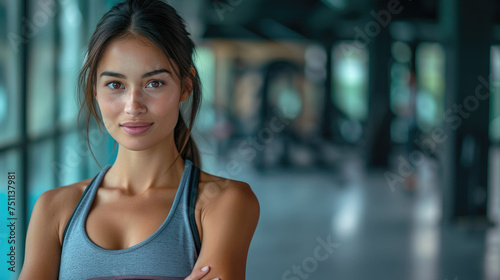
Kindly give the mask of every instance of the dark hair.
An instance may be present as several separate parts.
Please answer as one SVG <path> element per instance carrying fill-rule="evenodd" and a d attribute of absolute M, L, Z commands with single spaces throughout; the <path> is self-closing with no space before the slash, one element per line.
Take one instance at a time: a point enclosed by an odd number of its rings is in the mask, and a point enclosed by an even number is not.
<path fill-rule="evenodd" d="M 86 117 L 86 139 L 93 156 L 95 157 L 90 146 L 89 135 L 89 124 L 91 115 L 96 119 L 100 131 L 101 126 L 96 108 L 96 101 L 93 93 L 96 85 L 97 66 L 105 49 L 113 39 L 139 35 L 145 37 L 163 52 L 177 67 L 172 67 L 181 84 L 181 92 L 189 85 L 192 92 L 190 98 L 190 105 L 188 126 L 179 109 L 179 118 L 174 130 L 174 136 L 175 144 L 182 158 L 189 159 L 197 166 L 201 165 L 199 153 L 194 141 L 191 136 L 191 132 L 201 101 L 201 82 L 193 61 L 193 56 L 195 49 L 195 45 L 186 29 L 185 22 L 170 5 L 160 0 L 128 0 L 115 6 L 105 14 L 99 22 L 90 40 L 85 62 L 79 74 L 80 99 L 81 105 L 79 110 L 78 117 L 85 106 L 89 113 Z M 186 83 L 186 78 L 190 80 L 191 84 Z"/>

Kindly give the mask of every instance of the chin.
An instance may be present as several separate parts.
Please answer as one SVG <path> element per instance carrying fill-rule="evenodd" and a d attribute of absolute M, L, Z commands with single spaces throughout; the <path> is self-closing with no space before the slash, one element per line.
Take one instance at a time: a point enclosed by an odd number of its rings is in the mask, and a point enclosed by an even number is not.
<path fill-rule="evenodd" d="M 128 150 L 135 151 L 140 151 L 147 150 L 152 148 L 157 147 L 162 143 L 165 143 L 166 139 L 153 139 L 146 137 L 142 138 L 144 137 L 134 139 L 130 139 L 131 137 L 129 136 L 125 136 L 127 137 L 123 137 L 115 138 L 119 145 Z"/>
<path fill-rule="evenodd" d="M 142 151 L 147 149 L 150 147 L 143 145 L 120 145 L 124 148 L 128 150 L 135 151 Z"/>
<path fill-rule="evenodd" d="M 135 151 L 139 151 L 146 150 L 156 145 L 154 145 L 154 144 L 149 141 L 145 141 L 144 139 L 140 140 L 135 139 L 131 140 L 129 139 L 123 140 L 125 139 L 120 139 L 120 141 L 117 141 L 119 145 L 128 150 Z"/>

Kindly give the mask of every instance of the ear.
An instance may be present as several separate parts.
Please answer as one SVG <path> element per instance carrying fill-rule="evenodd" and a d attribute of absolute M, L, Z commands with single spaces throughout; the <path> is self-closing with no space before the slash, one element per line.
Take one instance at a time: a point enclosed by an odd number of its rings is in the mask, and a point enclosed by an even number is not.
<path fill-rule="evenodd" d="M 179 102 L 183 102 L 188 99 L 191 94 L 193 90 L 193 82 L 191 78 L 189 77 L 185 77 L 183 83 L 183 90 L 181 93 Z M 193 66 L 192 68 L 191 66 L 190 71 L 193 77 L 197 76 L 196 75 L 196 71 Z"/>

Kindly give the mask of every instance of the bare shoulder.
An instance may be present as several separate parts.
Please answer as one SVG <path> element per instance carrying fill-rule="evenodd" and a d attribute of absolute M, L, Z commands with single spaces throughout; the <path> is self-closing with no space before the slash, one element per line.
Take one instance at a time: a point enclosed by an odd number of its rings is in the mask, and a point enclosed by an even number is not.
<path fill-rule="evenodd" d="M 43 212 L 43 216 L 51 220 L 46 222 L 57 228 L 60 243 L 62 243 L 62 237 L 67 223 L 89 183 L 91 182 L 91 178 L 90 178 L 72 184 L 55 188 L 44 192 L 38 199 L 35 205 L 36 212 L 37 211 Z"/>
<path fill-rule="evenodd" d="M 201 172 L 200 178 L 198 202 L 203 209 L 208 209 L 216 206 L 217 205 L 226 205 L 229 207 L 244 207 L 251 210 L 258 215 L 259 209 L 259 203 L 257 198 L 250 185 L 244 182 L 229 179 L 213 175 L 205 172 Z"/>
<path fill-rule="evenodd" d="M 90 183 L 91 179 L 85 179 L 87 180 L 80 181 L 72 184 L 51 189 L 45 192 L 40 196 L 38 200 L 53 203 L 57 205 L 62 204 L 66 204 L 66 202 L 71 201 L 75 199 L 79 200 L 85 189 L 88 184 Z"/>

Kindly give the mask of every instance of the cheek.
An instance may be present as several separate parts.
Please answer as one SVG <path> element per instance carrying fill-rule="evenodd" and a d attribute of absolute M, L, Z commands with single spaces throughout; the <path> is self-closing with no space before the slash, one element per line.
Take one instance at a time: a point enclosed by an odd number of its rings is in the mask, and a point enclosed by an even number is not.
<path fill-rule="evenodd" d="M 98 100 L 98 105 L 101 112 L 101 115 L 105 124 L 111 119 L 119 114 L 122 109 L 123 105 L 121 101 L 119 99 L 107 97 L 102 97 L 102 96 L 96 100 Z"/>
<path fill-rule="evenodd" d="M 169 113 L 173 110 L 177 110 L 179 103 L 180 93 L 178 88 L 175 84 L 171 84 L 157 94 L 156 96 L 154 95 L 149 96 L 148 104 L 154 105 L 155 109 L 160 112 Z"/>
<path fill-rule="evenodd" d="M 174 96 L 169 96 L 161 100 L 156 100 L 159 101 L 154 103 L 155 105 L 153 110 L 155 111 L 154 114 L 159 116 L 166 122 L 175 122 L 176 124 L 178 114 L 179 112 L 179 104 L 178 100 L 179 99 Z"/>

